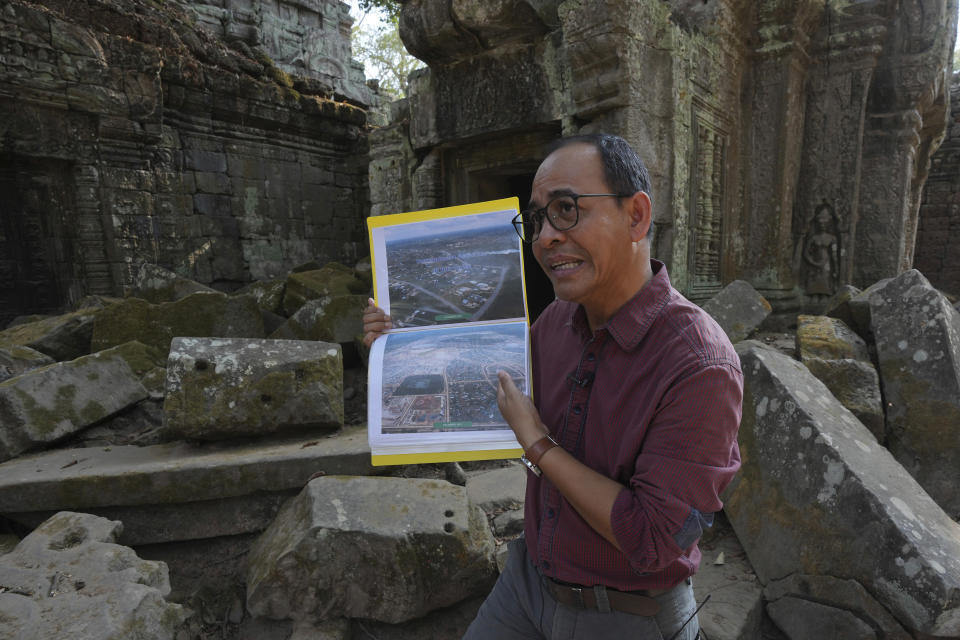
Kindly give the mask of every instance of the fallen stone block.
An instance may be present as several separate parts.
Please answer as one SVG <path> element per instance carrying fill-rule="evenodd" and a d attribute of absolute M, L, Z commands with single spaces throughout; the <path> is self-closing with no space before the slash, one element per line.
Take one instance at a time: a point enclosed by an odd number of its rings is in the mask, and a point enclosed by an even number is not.
<path fill-rule="evenodd" d="M 514 509 L 506 509 L 496 515 L 492 520 L 493 530 L 496 536 L 503 538 L 517 536 L 523 532 L 525 523 L 523 507 Z"/>
<path fill-rule="evenodd" d="M 465 489 L 444 481 L 396 478 L 326 477 L 311 481 L 298 497 L 289 502 L 252 548 L 248 559 L 247 607 L 255 615 L 272 618 L 324 620 L 333 617 L 365 618 L 391 623 L 403 622 L 487 591 L 495 577 L 494 542 L 481 509 L 470 506 Z"/>
<path fill-rule="evenodd" d="M 286 286 L 286 278 L 282 277 L 273 279 L 253 282 L 236 291 L 233 295 L 248 295 L 254 298 L 261 309 L 276 314 L 281 314 L 283 307 L 283 298 Z"/>
<path fill-rule="evenodd" d="M 798 315 L 797 320 L 796 349 L 799 359 L 803 361 L 808 358 L 817 358 L 830 360 L 843 359 L 852 359 L 870 362 L 870 355 L 865 341 L 839 319 L 822 316 Z"/>
<path fill-rule="evenodd" d="M 0 464 L 0 513 L 22 513 L 31 511 L 72 509 L 81 510 L 98 507 L 174 504 L 251 495 L 261 492 L 299 491 L 313 473 L 362 475 L 372 472 L 366 426 L 348 427 L 332 435 L 307 434 L 264 441 L 232 443 L 192 443 L 176 442 L 142 447 L 128 446 L 58 450 L 22 457 Z"/>
<path fill-rule="evenodd" d="M 208 338 L 174 338 L 168 358 L 165 404 L 165 428 L 170 436 L 178 438 L 220 439 L 243 435 L 259 435 L 297 428 L 316 427 L 337 427 L 343 424 L 342 363 L 340 345 L 323 342 Z"/>
<path fill-rule="evenodd" d="M 169 351 L 171 339 L 178 336 L 264 338 L 263 320 L 255 300 L 248 296 L 231 297 L 221 293 L 195 293 L 175 302 L 152 304 L 139 298 L 129 298 L 120 303 L 101 310 L 95 319 L 91 344 L 94 349 L 99 350 L 135 340 L 156 348 L 165 353 Z"/>
<path fill-rule="evenodd" d="M 0 460 L 7 460 L 31 449 L 46 445 L 77 432 L 146 398 L 148 394 L 123 356 L 116 350 L 106 350 L 67 362 L 58 363 L 34 370 L 0 383 Z"/>
<path fill-rule="evenodd" d="M 333 295 L 306 301 L 298 311 L 269 337 L 274 339 L 313 340 L 340 343 L 350 343 L 361 333 L 362 321 L 362 310 L 367 306 L 367 295 Z"/>
<path fill-rule="evenodd" d="M 916 270 L 908 270 L 872 292 L 869 299 L 872 327 L 886 406 L 887 446 L 926 491 L 953 518 L 960 518 L 960 493 L 957 489 L 960 466 L 960 315 L 938 291 Z"/>
<path fill-rule="evenodd" d="M 5 329 L 7 329 L 35 322 L 49 318 L 54 317 L 54 314 L 30 314 L 26 315 L 15 316 L 6 326 Z"/>
<path fill-rule="evenodd" d="M 223 537 L 262 532 L 270 525 L 284 502 L 296 495 L 298 488 L 283 491 L 259 492 L 249 495 L 179 503 L 108 507 L 79 507 L 75 510 L 124 523 L 117 541 L 122 544 L 137 547 L 148 545 Z M 31 530 L 57 512 L 46 510 L 18 513 L 4 512 L 5 517 Z"/>
<path fill-rule="evenodd" d="M 960 529 L 906 471 L 801 363 L 749 341 L 737 346 L 745 377 L 744 413 L 739 435 L 744 464 L 725 494 L 725 511 L 762 583 L 792 574 L 835 575 L 858 581 L 910 632 L 949 637 L 960 635 Z"/>
<path fill-rule="evenodd" d="M 283 308 L 286 316 L 290 317 L 309 300 L 336 295 L 366 294 L 369 288 L 365 283 L 355 277 L 353 270 L 337 263 L 330 263 L 319 269 L 293 273 L 287 277 L 283 301 Z"/>
<path fill-rule="evenodd" d="M 90 309 L 101 309 L 123 301 L 123 298 L 109 296 L 95 295 L 89 295 L 81 298 L 72 306 L 73 310 Z"/>
<path fill-rule="evenodd" d="M 863 291 L 857 291 L 853 286 L 846 290 L 840 290 L 831 300 L 823 314 L 829 317 L 837 318 L 842 321 L 868 343 L 873 343 L 873 337 L 870 316 L 870 307 L 869 298 L 874 291 L 885 286 L 890 279 L 882 279 L 873 284 Z"/>
<path fill-rule="evenodd" d="M 351 633 L 344 640 L 373 636 L 378 640 L 404 640 L 449 639 L 463 638 L 469 626 L 476 617 L 477 613 L 485 598 L 484 596 L 466 600 L 446 608 L 434 611 L 421 618 L 404 623 L 394 625 L 368 620 L 351 620 Z M 306 635 L 300 640 L 315 640 L 324 636 Z"/>
<path fill-rule="evenodd" d="M 215 293 L 216 290 L 179 275 L 158 265 L 149 263 L 142 263 L 134 274 L 130 292 L 130 296 L 146 300 L 152 303 L 170 302 L 179 300 L 189 295 L 200 292 Z"/>
<path fill-rule="evenodd" d="M 26 372 L 55 362 L 52 358 L 29 347 L 14 345 L 6 348 L 0 347 L 0 382 L 19 375 Z"/>
<path fill-rule="evenodd" d="M 802 361 L 811 373 L 823 382 L 838 401 L 869 429 L 878 442 L 882 443 L 886 440 L 885 418 L 880 390 L 879 377 L 875 368 L 870 362 L 849 359 L 827 360 L 812 357 Z"/>
<path fill-rule="evenodd" d="M 771 604 L 785 597 L 818 602 L 830 601 L 840 609 L 851 613 L 868 624 L 870 628 L 881 631 L 880 637 L 886 640 L 911 640 L 911 637 L 888 611 L 875 600 L 863 586 L 854 580 L 846 580 L 827 575 L 815 576 L 794 574 L 784 579 L 772 581 L 764 588 L 764 598 Z M 782 607 L 785 617 L 792 615 L 789 610 L 796 610 L 800 607 Z M 800 637 L 818 637 L 815 635 L 801 635 Z"/>
<path fill-rule="evenodd" d="M 177 629 L 187 616 L 183 608 L 164 599 L 171 592 L 166 565 L 140 559 L 133 550 L 113 543 L 122 524 L 86 514 L 63 512 L 51 518 L 22 540 L 13 551 L 0 557 L 0 582 L 7 590 L 0 595 L 0 617 L 7 632 L 14 632 L 13 638 L 80 638 L 92 640 L 139 637 L 160 640 L 172 640 Z"/>
<path fill-rule="evenodd" d="M 83 309 L 70 313 L 46 318 L 6 329 L 0 333 L 0 347 L 26 346 L 47 355 L 57 361 L 71 360 L 91 352 L 91 339 L 95 318 L 101 311 L 97 309 Z"/>
<path fill-rule="evenodd" d="M 490 513 L 497 509 L 512 509 L 522 507 L 525 501 L 526 479 L 526 468 L 518 464 L 514 464 L 506 467 L 473 475 L 467 478 L 466 487 L 471 503 L 481 507 L 484 511 Z"/>
<path fill-rule="evenodd" d="M 789 640 L 798 640 L 829 637 L 847 640 L 876 640 L 877 636 L 873 628 L 849 611 L 803 599 L 786 596 L 767 605 L 767 611 L 773 621 L 787 636 Z"/>
<path fill-rule="evenodd" d="M 749 337 L 771 313 L 772 309 L 768 301 L 761 295 L 747 282 L 740 280 L 735 280 L 728 285 L 703 305 L 703 309 L 714 318 L 725 332 L 732 343 L 736 343 Z"/>
<path fill-rule="evenodd" d="M 885 440 L 885 420 L 879 384 L 879 377 L 870 357 L 869 350 L 863 339 L 839 319 L 822 316 L 799 315 L 796 342 L 799 357 L 809 370 L 827 386 L 836 398 L 862 422 L 881 443 Z"/>

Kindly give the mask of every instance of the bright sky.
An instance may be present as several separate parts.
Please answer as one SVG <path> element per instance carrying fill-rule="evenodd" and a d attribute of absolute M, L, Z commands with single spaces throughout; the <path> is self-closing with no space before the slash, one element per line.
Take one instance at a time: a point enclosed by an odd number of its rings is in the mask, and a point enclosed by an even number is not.
<path fill-rule="evenodd" d="M 354 19 L 354 27 L 363 19 L 365 25 L 371 25 L 375 22 L 380 22 L 382 14 L 380 10 L 375 8 L 370 11 L 368 15 L 364 18 L 364 15 L 359 8 L 358 0 L 349 0 L 350 10 L 350 14 Z"/>
<path fill-rule="evenodd" d="M 349 0 L 350 10 L 350 14 L 354 21 L 354 27 L 361 23 L 366 26 L 375 26 L 382 21 L 382 13 L 379 9 L 373 8 L 365 17 L 359 8 L 358 0 Z M 362 61 L 365 67 L 364 73 L 367 78 L 374 78 L 378 77 L 377 70 L 370 66 L 366 61 Z M 354 51 L 354 58 L 356 56 Z"/>

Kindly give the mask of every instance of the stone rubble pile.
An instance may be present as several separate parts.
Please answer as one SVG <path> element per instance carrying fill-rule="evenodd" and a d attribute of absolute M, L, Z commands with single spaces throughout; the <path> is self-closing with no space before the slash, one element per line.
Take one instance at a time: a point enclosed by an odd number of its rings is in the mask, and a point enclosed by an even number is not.
<path fill-rule="evenodd" d="M 514 461 L 372 468 L 367 442 L 358 331 L 371 280 L 368 261 L 355 268 L 309 264 L 283 278 L 254 283 L 232 295 L 206 291 L 152 264 L 140 269 L 135 298 L 87 300 L 90 306 L 60 316 L 24 319 L 0 335 L 0 515 L 23 539 L 0 557 L 0 615 L 40 630 L 29 638 L 54 638 L 71 615 L 71 600 L 21 588 L 17 562 L 62 528 L 71 540 L 88 541 L 154 576 L 169 569 L 170 581 L 142 579 L 144 609 L 133 590 L 122 597 L 163 638 L 383 638 L 460 637 L 506 559 L 506 541 L 522 533 L 525 470 Z M 770 305 L 744 282 L 734 283 L 706 305 L 737 344 L 745 376 L 744 418 L 740 434 L 745 466 L 726 493 L 726 514 L 702 542 L 704 558 L 696 580 L 698 600 L 712 596 L 699 618 L 710 640 L 745 640 L 760 637 L 763 624 L 794 640 L 843 629 L 844 638 L 954 637 L 960 634 L 960 524 L 946 479 L 957 465 L 960 373 L 959 314 L 914 270 L 863 291 L 847 290 L 829 304 L 831 316 L 799 316 L 795 343 L 759 335 Z M 41 560 L 53 576 L 73 575 L 73 592 L 117 584 L 101 573 L 91 572 L 79 589 L 72 555 Z M 104 604 L 105 631 L 130 625 L 126 608 Z M 112 638 L 107 631 L 79 637 Z"/>

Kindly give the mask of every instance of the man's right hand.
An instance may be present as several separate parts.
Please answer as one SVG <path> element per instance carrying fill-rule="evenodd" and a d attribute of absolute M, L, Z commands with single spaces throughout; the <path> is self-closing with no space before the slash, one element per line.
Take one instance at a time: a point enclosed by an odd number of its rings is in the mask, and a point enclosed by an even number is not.
<path fill-rule="evenodd" d="M 376 306 L 373 299 L 368 299 L 368 306 L 364 309 L 363 316 L 363 342 L 369 348 L 376 339 L 389 329 L 393 327 L 390 316 L 385 313 L 382 309 Z"/>

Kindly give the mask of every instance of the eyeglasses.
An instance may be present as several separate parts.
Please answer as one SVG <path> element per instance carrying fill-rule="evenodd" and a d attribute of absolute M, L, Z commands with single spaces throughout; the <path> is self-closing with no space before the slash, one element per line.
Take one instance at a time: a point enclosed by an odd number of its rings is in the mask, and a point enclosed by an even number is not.
<path fill-rule="evenodd" d="M 571 229 L 578 223 L 580 214 L 578 202 L 579 198 L 600 197 L 611 197 L 620 198 L 629 197 L 633 194 L 619 194 L 608 193 L 604 194 L 569 194 L 556 197 L 549 201 L 545 207 L 537 209 L 526 209 L 513 218 L 512 223 L 517 233 L 524 242 L 531 244 L 537 240 L 543 227 L 543 222 L 545 218 L 556 231 L 565 231 Z"/>

